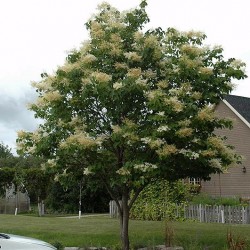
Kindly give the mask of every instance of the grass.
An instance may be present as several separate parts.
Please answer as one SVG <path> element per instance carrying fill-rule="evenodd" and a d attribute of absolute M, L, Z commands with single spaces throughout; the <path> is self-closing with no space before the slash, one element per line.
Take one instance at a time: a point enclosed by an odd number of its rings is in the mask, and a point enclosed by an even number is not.
<path fill-rule="evenodd" d="M 37 217 L 20 215 L 16 216 L 12 215 L 0 215 L 0 232 L 1 232 L 23 235 L 41 239 L 51 243 L 58 242 L 62 243 L 65 246 L 78 246 L 82 247 L 87 246 L 118 246 L 120 242 L 119 233 L 119 221 L 116 219 L 112 219 L 107 216 L 93 216 L 85 217 L 80 219 L 76 218 L 52 217 Z M 131 235 L 131 242 L 137 242 L 135 244 L 152 245 L 163 242 L 162 232 L 163 228 L 162 229 L 163 224 L 159 222 L 147 221 L 149 222 L 138 221 L 134 221 L 130 224 L 133 229 L 133 233 Z M 145 233 L 141 233 L 145 230 Z"/>
<path fill-rule="evenodd" d="M 93 216 L 85 217 L 80 219 L 76 218 L 50 217 L 37 217 L 21 215 L 16 216 L 12 215 L 0 215 L 0 232 L 11 233 L 33 237 L 41 239 L 51 243 L 59 242 L 65 246 L 76 246 L 80 247 L 95 246 L 104 246 L 119 249 L 120 240 L 119 237 L 119 221 L 103 215 L 99 216 Z M 250 225 L 236 225 L 214 224 L 209 224 L 187 221 L 185 222 L 176 222 L 172 223 L 174 231 L 175 241 L 176 245 L 181 245 L 186 250 L 206 249 L 213 250 L 226 250 L 226 243 L 227 233 L 229 229 L 235 237 L 239 236 L 244 237 L 250 247 Z M 130 236 L 131 246 L 137 247 L 142 246 L 154 246 L 160 244 L 164 244 L 165 223 L 157 221 L 134 221 L 130 220 Z"/>

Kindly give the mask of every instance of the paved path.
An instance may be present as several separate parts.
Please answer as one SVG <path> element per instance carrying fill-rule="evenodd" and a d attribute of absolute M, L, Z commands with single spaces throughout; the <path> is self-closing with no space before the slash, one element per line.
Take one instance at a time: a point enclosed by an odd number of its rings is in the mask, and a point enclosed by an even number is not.
<path fill-rule="evenodd" d="M 109 214 L 85 214 L 81 215 L 81 218 L 87 217 L 91 217 L 104 216 L 109 216 Z M 57 218 L 67 218 L 65 219 L 70 218 L 68 219 L 73 218 L 77 218 L 78 220 L 79 216 L 77 215 L 73 215 L 75 216 L 60 216 Z"/>

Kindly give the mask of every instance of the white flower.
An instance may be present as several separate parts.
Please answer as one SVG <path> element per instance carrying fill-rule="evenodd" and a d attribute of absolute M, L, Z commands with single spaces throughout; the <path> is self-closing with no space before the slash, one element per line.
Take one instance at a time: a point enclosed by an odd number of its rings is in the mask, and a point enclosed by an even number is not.
<path fill-rule="evenodd" d="M 118 125 L 111 125 L 111 127 L 114 133 L 120 133 L 122 130 L 120 126 Z"/>
<path fill-rule="evenodd" d="M 160 126 L 157 130 L 157 132 L 165 132 L 170 130 L 168 126 L 166 125 L 162 126 Z"/>
<path fill-rule="evenodd" d="M 245 63 L 240 60 L 236 59 L 232 61 L 231 60 L 230 66 L 231 66 L 236 69 L 240 69 L 240 68 L 245 66 Z"/>
<path fill-rule="evenodd" d="M 113 88 L 116 90 L 117 90 L 123 87 L 123 84 L 121 82 L 117 82 L 113 84 Z"/>
<path fill-rule="evenodd" d="M 33 152 L 34 154 L 36 150 L 36 146 L 31 146 L 33 147 L 28 147 L 27 149 L 27 153 L 33 154 Z"/>
<path fill-rule="evenodd" d="M 54 181 L 58 182 L 60 177 L 59 174 L 56 174 L 54 178 Z"/>
<path fill-rule="evenodd" d="M 128 60 L 137 61 L 137 62 L 141 61 L 141 58 L 143 57 L 139 56 L 136 52 L 126 52 L 128 53 L 124 53 L 124 55 Z"/>
<path fill-rule="evenodd" d="M 84 169 L 83 174 L 85 175 L 89 175 L 93 173 L 93 172 L 90 171 L 88 167 L 87 167 L 85 168 Z"/>
<path fill-rule="evenodd" d="M 93 72 L 92 75 L 93 79 L 94 77 L 96 81 L 101 82 L 109 82 L 112 78 L 112 76 L 102 72 Z"/>
<path fill-rule="evenodd" d="M 157 165 L 149 163 L 145 162 L 147 163 L 137 164 L 136 165 L 135 164 L 134 169 L 141 170 L 139 171 L 145 172 L 159 168 L 157 166 Z"/>
<path fill-rule="evenodd" d="M 44 97 L 44 99 L 50 102 L 56 101 L 61 99 L 62 97 L 59 91 L 55 90 L 57 91 L 54 91 L 46 92 L 43 97 Z"/>
<path fill-rule="evenodd" d="M 192 152 L 191 156 L 190 157 L 191 159 L 195 159 L 199 158 L 199 154 L 195 152 Z"/>
<path fill-rule="evenodd" d="M 147 87 L 147 80 L 145 79 L 139 78 L 135 81 L 135 85 L 136 84 L 142 87 Z"/>
<path fill-rule="evenodd" d="M 20 138 L 26 138 L 24 137 L 28 134 L 23 130 L 19 130 L 21 131 L 17 131 L 17 136 Z"/>
<path fill-rule="evenodd" d="M 50 167 L 55 167 L 56 165 L 56 160 L 54 159 L 50 159 L 47 161 L 47 165 Z"/>
<path fill-rule="evenodd" d="M 188 157 L 189 159 L 194 160 L 198 158 L 199 158 L 199 153 L 193 152 L 190 150 L 182 149 L 178 152 Z"/>
<path fill-rule="evenodd" d="M 90 54 L 85 55 L 82 59 L 82 61 L 84 64 L 88 64 L 93 62 L 97 60 L 97 59 L 94 55 Z"/>
<path fill-rule="evenodd" d="M 215 158 L 208 161 L 210 162 L 210 163 L 213 168 L 217 168 L 221 169 L 222 168 L 220 159 Z"/>
<path fill-rule="evenodd" d="M 163 111 L 156 113 L 157 115 L 161 116 L 165 116 L 165 112 Z"/>
<path fill-rule="evenodd" d="M 141 68 L 132 68 L 128 70 L 127 76 L 133 78 L 139 78 L 141 75 Z"/>
<path fill-rule="evenodd" d="M 149 144 L 151 142 L 151 138 L 147 137 L 143 138 L 141 138 L 141 141 L 146 144 Z"/>
<path fill-rule="evenodd" d="M 130 175 L 130 171 L 128 169 L 121 167 L 123 168 L 121 168 L 115 172 L 117 173 L 117 174 L 125 176 L 126 175 Z"/>

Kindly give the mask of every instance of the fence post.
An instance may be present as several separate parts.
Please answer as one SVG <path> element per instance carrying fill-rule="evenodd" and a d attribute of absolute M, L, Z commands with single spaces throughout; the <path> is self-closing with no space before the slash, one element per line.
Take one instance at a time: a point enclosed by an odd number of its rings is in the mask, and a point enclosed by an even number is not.
<path fill-rule="evenodd" d="M 221 211 L 221 221 L 224 225 L 225 221 L 225 217 L 224 210 L 224 206 L 222 206 Z"/>
<path fill-rule="evenodd" d="M 202 206 L 203 205 L 199 204 L 199 219 L 201 223 L 202 221 Z"/>
<path fill-rule="evenodd" d="M 248 207 L 246 209 L 246 223 L 249 224 L 250 222 L 250 205 L 248 205 Z"/>
<path fill-rule="evenodd" d="M 246 224 L 246 210 L 243 206 L 241 210 L 243 211 L 241 211 L 242 215 L 242 221 L 241 219 L 242 223 L 242 224 Z"/>

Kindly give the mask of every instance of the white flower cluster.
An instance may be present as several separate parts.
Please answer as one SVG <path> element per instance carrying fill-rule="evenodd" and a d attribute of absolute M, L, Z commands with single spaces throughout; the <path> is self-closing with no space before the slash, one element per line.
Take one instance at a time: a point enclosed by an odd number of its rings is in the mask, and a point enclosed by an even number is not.
<path fill-rule="evenodd" d="M 116 171 L 116 173 L 123 176 L 130 175 L 130 171 L 127 169 L 123 167 L 121 168 L 120 169 Z"/>
<path fill-rule="evenodd" d="M 50 159 L 45 163 L 41 164 L 42 169 L 45 169 L 49 167 L 50 168 L 52 168 L 56 166 L 57 162 L 57 160 L 55 159 Z"/>
<path fill-rule="evenodd" d="M 27 135 L 27 133 L 23 130 L 19 130 L 17 133 L 18 138 L 25 138 Z"/>
<path fill-rule="evenodd" d="M 210 164 L 213 168 L 217 168 L 221 169 L 222 167 L 220 159 L 214 158 L 210 160 L 209 159 Z"/>
<path fill-rule="evenodd" d="M 145 138 L 141 138 L 141 141 L 146 144 L 149 144 L 151 142 L 151 138 L 147 137 L 143 137 Z"/>
<path fill-rule="evenodd" d="M 136 84 L 142 87 L 147 87 L 147 80 L 146 79 L 142 79 L 141 77 L 139 78 L 135 81 L 135 85 Z"/>
<path fill-rule="evenodd" d="M 69 63 L 67 62 L 62 66 L 59 67 L 59 69 L 65 72 L 68 72 L 66 73 L 73 71 L 71 70 L 79 69 L 81 68 L 81 64 L 80 61 L 78 61 L 74 63 Z"/>
<path fill-rule="evenodd" d="M 23 142 L 17 142 L 16 145 L 16 149 L 19 150 L 25 150 L 26 148 L 26 144 Z"/>
<path fill-rule="evenodd" d="M 178 152 L 186 156 L 190 159 L 196 160 L 195 159 L 199 158 L 199 153 L 191 151 L 191 150 L 182 149 Z"/>
<path fill-rule="evenodd" d="M 102 83 L 103 81 L 103 83 L 108 82 L 111 80 L 112 80 L 112 76 L 102 72 L 93 72 L 92 75 L 93 78 L 95 78 L 95 80 Z"/>
<path fill-rule="evenodd" d="M 145 93 L 149 100 L 152 100 L 160 98 L 164 96 L 165 95 L 162 91 L 158 89 L 159 90 L 154 90 L 146 92 Z"/>
<path fill-rule="evenodd" d="M 127 58 L 129 60 L 133 61 L 140 62 L 142 57 L 140 56 L 135 52 L 128 52 L 124 53 L 125 58 Z"/>
<path fill-rule="evenodd" d="M 87 78 L 82 78 L 81 81 L 83 85 L 87 85 L 92 83 L 91 79 Z"/>
<path fill-rule="evenodd" d="M 90 171 L 91 170 L 87 167 L 85 168 L 84 169 L 83 174 L 85 175 L 89 175 L 93 173 L 94 172 Z"/>
<path fill-rule="evenodd" d="M 121 82 L 117 82 L 113 84 L 113 88 L 116 90 L 117 90 L 123 87 L 123 84 Z"/>
<path fill-rule="evenodd" d="M 32 154 L 35 153 L 36 149 L 36 146 L 30 146 L 32 147 L 28 147 L 27 146 L 26 151 L 28 154 Z"/>
<path fill-rule="evenodd" d="M 161 112 L 155 113 L 159 116 L 163 116 L 161 117 L 165 116 L 165 112 L 163 111 L 159 111 Z"/>
<path fill-rule="evenodd" d="M 135 78 L 139 78 L 141 75 L 141 68 L 132 68 L 128 70 L 127 77 Z"/>
<path fill-rule="evenodd" d="M 162 125 L 164 126 L 160 126 L 157 130 L 157 132 L 165 132 L 170 130 L 168 126 L 166 125 Z"/>
<path fill-rule="evenodd" d="M 81 61 L 83 62 L 81 63 L 87 64 L 91 63 L 97 60 L 97 59 L 94 55 L 90 54 L 85 55 L 84 57 L 82 57 Z"/>
<path fill-rule="evenodd" d="M 57 163 L 56 159 L 49 159 L 47 162 L 47 164 L 51 167 L 55 167 Z"/>
<path fill-rule="evenodd" d="M 46 93 L 45 93 L 43 97 L 44 99 L 50 102 L 56 101 L 61 99 L 62 96 L 61 95 L 59 92 L 60 91 L 51 91 Z"/>
<path fill-rule="evenodd" d="M 114 133 L 118 133 L 122 132 L 122 128 L 118 125 L 111 125 L 111 127 Z"/>
<path fill-rule="evenodd" d="M 240 69 L 241 67 L 245 67 L 245 63 L 243 61 L 236 59 L 234 60 L 229 64 L 234 68 L 236 69 Z"/>
<path fill-rule="evenodd" d="M 147 36 L 145 39 L 145 46 L 148 47 L 153 48 L 158 45 L 159 42 L 158 41 L 156 36 L 151 34 L 152 35 Z"/>
<path fill-rule="evenodd" d="M 166 89 L 169 85 L 170 84 L 166 81 L 162 81 L 164 80 L 160 81 L 157 83 L 157 86 L 161 89 Z"/>
<path fill-rule="evenodd" d="M 182 102 L 180 100 L 179 101 L 177 97 L 171 97 L 167 99 L 165 99 L 165 103 L 168 105 L 172 106 L 173 110 L 176 112 L 180 112 L 182 111 L 184 106 Z"/>
<path fill-rule="evenodd" d="M 180 130 L 176 131 L 176 135 L 177 135 L 181 138 L 183 138 L 191 136 L 193 132 L 193 129 L 191 128 L 181 128 Z"/>
<path fill-rule="evenodd" d="M 76 131 L 76 134 L 70 135 L 66 140 L 61 142 L 60 144 L 60 148 L 67 148 L 71 146 L 72 145 L 76 145 L 80 146 L 84 148 L 90 148 L 101 144 L 99 137 L 98 139 L 95 139 L 89 136 L 87 133 L 79 131 Z"/>
<path fill-rule="evenodd" d="M 33 81 L 31 82 L 31 86 L 38 89 L 38 90 L 43 91 L 53 90 L 52 86 L 51 85 L 54 79 L 51 77 L 49 77 L 44 81 L 37 82 Z"/>
<path fill-rule="evenodd" d="M 136 169 L 142 172 L 144 172 L 144 173 L 154 169 L 157 169 L 158 168 L 157 165 L 146 162 L 141 164 L 136 164 L 134 167 L 134 169 Z"/>

